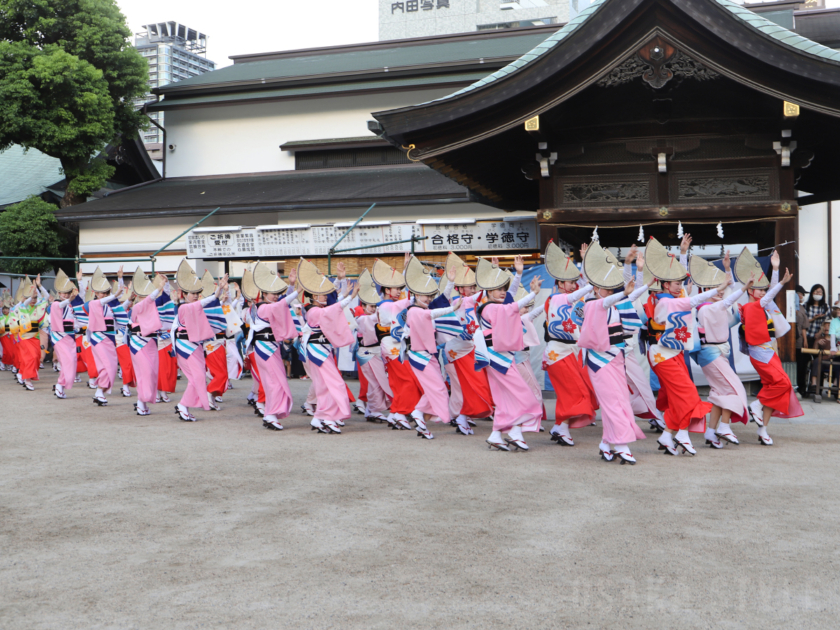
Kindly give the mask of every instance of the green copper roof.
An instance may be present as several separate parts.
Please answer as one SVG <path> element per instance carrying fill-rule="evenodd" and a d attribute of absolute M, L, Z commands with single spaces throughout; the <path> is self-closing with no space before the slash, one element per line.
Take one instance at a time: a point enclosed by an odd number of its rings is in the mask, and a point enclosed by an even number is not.
<path fill-rule="evenodd" d="M 829 61 L 840 62 L 840 51 L 832 49 L 790 31 L 742 6 L 728 0 L 711 0 L 731 13 L 749 26 L 787 46 L 804 53 L 813 55 Z M 620 0 L 594 0 L 590 5 L 561 29 L 550 36 L 530 51 L 501 69 L 454 93 L 430 102 L 444 101 L 492 83 L 519 70 L 545 54 L 573 33 L 603 6 Z"/>
<path fill-rule="evenodd" d="M 57 182 L 62 178 L 60 161 L 35 149 L 25 150 L 21 145 L 13 145 L 0 153 L 0 205 L 12 204 L 23 200 L 31 195 L 39 195 L 46 191 L 47 187 Z"/>
<path fill-rule="evenodd" d="M 840 51 L 834 50 L 788 30 L 742 6 L 728 0 L 713 0 L 718 4 L 753 28 L 787 46 L 802 52 L 835 62 L 840 62 Z"/>

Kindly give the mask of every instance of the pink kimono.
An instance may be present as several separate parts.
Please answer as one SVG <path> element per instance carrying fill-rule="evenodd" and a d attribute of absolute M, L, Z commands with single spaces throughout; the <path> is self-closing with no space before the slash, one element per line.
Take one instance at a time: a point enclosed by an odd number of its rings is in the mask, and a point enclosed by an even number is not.
<path fill-rule="evenodd" d="M 174 339 L 177 355 L 178 365 L 188 382 L 187 387 L 181 399 L 180 404 L 186 407 L 200 407 L 206 411 L 210 410 L 207 392 L 206 369 L 205 357 L 201 345 L 203 341 L 213 338 L 215 334 L 210 325 L 204 310 L 204 303 L 216 298 L 212 296 L 196 302 L 180 305 L 172 328 L 177 331 Z M 183 338 L 185 331 L 187 339 Z"/>
<path fill-rule="evenodd" d="M 582 348 L 587 349 L 587 368 L 601 411 L 603 430 L 602 442 L 612 445 L 626 445 L 641 439 L 645 439 L 645 435 L 636 423 L 631 403 L 625 372 L 625 361 L 622 323 L 618 310 L 612 305 L 619 300 L 617 295 L 615 301 L 611 298 L 597 299 L 586 302 L 584 309 L 584 319 L 578 344 Z M 642 286 L 642 291 L 648 287 Z"/>
<path fill-rule="evenodd" d="M 159 371 L 159 356 L 155 334 L 161 329 L 162 325 L 155 302 L 157 290 L 149 296 L 137 303 L 131 310 L 131 338 L 129 342 L 133 367 L 135 375 L 138 401 L 146 403 L 155 403 L 156 399 Z"/>
<path fill-rule="evenodd" d="M 393 395 L 381 354 L 381 346 L 376 331 L 376 326 L 379 316 L 375 313 L 371 315 L 363 315 L 356 318 L 357 326 L 357 333 L 360 339 L 360 343 L 357 356 L 361 371 L 368 382 L 368 407 L 371 412 L 381 413 L 387 410 L 390 406 Z"/>
<path fill-rule="evenodd" d="M 50 307 L 50 322 L 51 336 L 53 343 L 53 350 L 56 361 L 60 364 L 60 372 L 57 384 L 68 390 L 72 388 L 76 374 L 77 366 L 77 359 L 75 335 L 73 331 L 75 323 L 74 312 L 69 299 L 61 302 L 54 302 Z"/>
<path fill-rule="evenodd" d="M 749 423 L 748 401 L 745 389 L 740 379 L 729 364 L 728 357 L 730 352 L 729 348 L 731 315 L 729 309 L 743 292 L 738 290 L 724 300 L 701 305 L 697 312 L 702 348 L 697 357 L 698 362 L 710 386 L 710 392 L 707 400 L 716 406 L 731 411 L 731 420 L 745 424 Z"/>
<path fill-rule="evenodd" d="M 416 407 L 418 411 L 430 415 L 433 422 L 441 423 L 450 421 L 448 392 L 442 376 L 441 368 L 436 355 L 437 351 L 434 322 L 436 317 L 453 312 L 453 307 L 433 310 L 413 305 L 407 312 L 407 326 L 410 331 L 409 343 L 411 348 L 406 351 L 408 362 L 423 391 L 422 395 Z"/>
<path fill-rule="evenodd" d="M 523 431 L 538 432 L 542 415 L 542 404 L 532 396 L 522 394 L 531 391 L 514 364 L 514 353 L 525 349 L 519 303 L 514 302 L 509 304 L 488 303 L 482 307 L 479 318 L 488 353 L 490 364 L 487 370 L 492 396 L 496 406 L 493 424 L 493 431 L 509 432 L 514 426 L 520 425 Z"/>
<path fill-rule="evenodd" d="M 313 382 L 317 401 L 315 419 L 330 421 L 345 420 L 351 417 L 351 409 L 347 388 L 338 369 L 333 353 L 333 349 L 351 345 L 353 341 L 353 336 L 343 311 L 343 301 L 326 307 L 312 306 L 306 313 L 306 322 L 311 331 L 310 335 L 304 335 L 308 373 Z"/>
<path fill-rule="evenodd" d="M 115 322 L 113 313 L 102 300 L 93 300 L 87 304 L 89 318 L 88 329 L 91 339 L 96 364 L 99 370 L 96 381 L 97 387 L 106 393 L 110 390 L 116 379 L 118 362 L 115 341 L 113 337 Z"/>
<path fill-rule="evenodd" d="M 265 415 L 281 419 L 288 416 L 292 409 L 293 401 L 279 345 L 286 339 L 296 338 L 297 333 L 286 298 L 282 298 L 274 303 L 264 303 L 259 305 L 257 319 L 252 328 L 256 341 L 254 354 L 265 394 Z M 295 294 L 289 297 L 294 300 Z M 268 326 L 263 325 L 267 322 Z"/>

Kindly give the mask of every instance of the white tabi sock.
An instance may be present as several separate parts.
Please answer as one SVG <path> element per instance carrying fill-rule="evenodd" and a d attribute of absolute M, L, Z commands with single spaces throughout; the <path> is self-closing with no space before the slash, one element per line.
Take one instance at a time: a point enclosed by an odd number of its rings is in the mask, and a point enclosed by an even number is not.
<path fill-rule="evenodd" d="M 489 435 L 488 441 L 498 443 L 504 443 L 504 441 L 502 435 L 500 431 L 493 431 L 490 436 Z"/>
<path fill-rule="evenodd" d="M 508 433 L 509 437 L 514 440 L 524 441 L 521 426 L 517 425 L 512 428 Z"/>
<path fill-rule="evenodd" d="M 60 394 L 63 394 L 64 392 L 64 388 L 62 385 L 58 384 L 56 384 L 56 392 Z"/>
<path fill-rule="evenodd" d="M 715 429 L 707 428 L 705 432 L 704 438 L 707 440 L 715 442 L 717 441 L 717 436 L 715 432 Z"/>
<path fill-rule="evenodd" d="M 100 398 L 104 398 L 104 394 L 101 388 L 97 388 L 95 394 L 96 397 Z"/>
<path fill-rule="evenodd" d="M 687 430 L 679 430 L 676 435 L 677 441 L 690 443 L 691 441 L 689 433 Z"/>

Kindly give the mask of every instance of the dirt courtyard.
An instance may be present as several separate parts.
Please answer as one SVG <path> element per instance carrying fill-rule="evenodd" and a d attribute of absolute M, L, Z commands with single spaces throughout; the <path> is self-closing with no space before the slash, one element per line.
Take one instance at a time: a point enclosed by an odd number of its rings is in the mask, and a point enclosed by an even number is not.
<path fill-rule="evenodd" d="M 574 449 L 554 445 L 546 434 L 525 434 L 533 450 L 527 453 L 490 452 L 484 443 L 491 425 L 481 422 L 474 437 L 458 436 L 450 426 L 432 427 L 437 438 L 431 442 L 353 417 L 342 435 L 319 435 L 309 431 L 308 418 L 294 413 L 283 432 L 268 432 L 244 401 L 250 381 L 238 382 L 219 413 L 199 412 L 197 424 L 178 422 L 171 405 L 155 405 L 149 418 L 133 415 L 132 399 L 112 395 L 107 409 L 92 405 L 90 390 L 77 386 L 63 402 L 48 394 L 56 378 L 47 365 L 35 394 L 14 384 L 10 373 L 0 373 L 0 629 L 192 628 L 790 628 L 836 627 L 840 616 L 838 522 L 840 518 L 840 405 L 809 405 L 803 422 L 771 424 L 775 447 L 758 446 L 754 427 L 733 426 L 743 443 L 717 451 L 699 447 L 697 457 L 667 457 L 657 453 L 654 434 L 632 447 L 639 465 L 606 464 L 596 456 L 601 427 L 579 430 Z M 302 402 L 308 383 L 293 381 L 296 404 Z"/>

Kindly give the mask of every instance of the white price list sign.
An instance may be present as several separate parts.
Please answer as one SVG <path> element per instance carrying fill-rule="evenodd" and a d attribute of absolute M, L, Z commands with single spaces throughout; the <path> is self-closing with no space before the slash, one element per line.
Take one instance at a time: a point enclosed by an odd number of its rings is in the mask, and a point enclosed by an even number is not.
<path fill-rule="evenodd" d="M 256 251 L 258 257 L 273 256 L 305 256 L 310 254 L 311 248 L 311 236 L 309 227 L 295 228 L 271 227 L 265 226 L 257 229 L 257 244 Z"/>
<path fill-rule="evenodd" d="M 187 258 L 224 258 L 258 256 L 256 245 L 256 230 L 249 228 L 233 228 L 229 229 L 219 228 L 218 231 L 211 232 L 205 231 L 192 231 L 187 238 Z"/>

